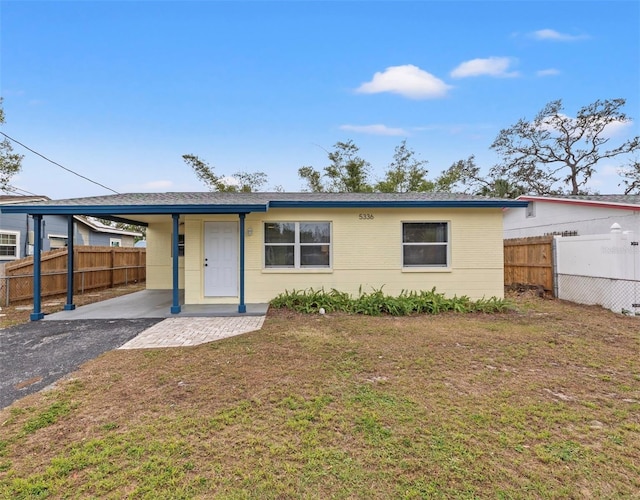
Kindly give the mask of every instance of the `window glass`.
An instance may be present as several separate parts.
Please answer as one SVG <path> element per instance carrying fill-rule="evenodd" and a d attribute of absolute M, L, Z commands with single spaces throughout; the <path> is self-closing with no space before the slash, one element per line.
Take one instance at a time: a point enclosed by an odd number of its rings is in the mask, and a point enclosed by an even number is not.
<path fill-rule="evenodd" d="M 300 223 L 300 243 L 329 243 L 330 239 L 330 223 Z"/>
<path fill-rule="evenodd" d="M 5 245 L 15 245 L 16 243 L 16 235 L 14 234 L 8 234 L 4 233 L 6 234 L 0 234 L 0 244 Z"/>
<path fill-rule="evenodd" d="M 403 267 L 448 267 L 449 252 L 448 241 L 448 234 L 449 230 L 447 222 L 420 222 L 418 223 L 403 223 Z"/>
<path fill-rule="evenodd" d="M 403 226 L 403 242 L 408 243 L 447 242 L 448 235 L 447 226 L 447 222 L 441 223 L 405 223 Z"/>
<path fill-rule="evenodd" d="M 17 244 L 18 239 L 16 234 L 6 233 L 0 233 L 0 256 L 5 257 L 18 257 Z"/>
<path fill-rule="evenodd" d="M 293 268 L 327 268 L 331 266 L 331 222 L 266 222 L 264 226 L 264 262 L 266 268 L 288 267 Z"/>
<path fill-rule="evenodd" d="M 295 223 L 265 223 L 265 243 L 295 243 Z"/>
<path fill-rule="evenodd" d="M 329 252 L 329 245 L 308 245 L 300 247 L 300 265 L 303 267 L 329 267 L 330 263 Z"/>
<path fill-rule="evenodd" d="M 445 245 L 439 246 L 412 245 L 414 246 L 405 246 L 403 250 L 404 264 L 406 266 L 422 266 L 426 265 L 445 266 L 447 265 L 447 249 Z"/>
<path fill-rule="evenodd" d="M 267 245 L 265 248 L 265 267 L 294 267 L 294 245 Z"/>

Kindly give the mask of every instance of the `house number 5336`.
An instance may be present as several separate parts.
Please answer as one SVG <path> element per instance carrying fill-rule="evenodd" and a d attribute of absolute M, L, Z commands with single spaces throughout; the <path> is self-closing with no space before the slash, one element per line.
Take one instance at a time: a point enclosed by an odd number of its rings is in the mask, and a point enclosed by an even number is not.
<path fill-rule="evenodd" d="M 361 213 L 357 216 L 361 220 L 372 220 L 374 219 L 374 215 L 370 213 Z"/>

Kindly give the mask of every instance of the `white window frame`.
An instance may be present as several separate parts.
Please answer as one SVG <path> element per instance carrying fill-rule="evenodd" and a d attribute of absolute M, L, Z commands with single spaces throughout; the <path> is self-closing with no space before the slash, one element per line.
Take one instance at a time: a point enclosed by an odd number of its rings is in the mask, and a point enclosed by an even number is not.
<path fill-rule="evenodd" d="M 9 255 L 0 255 L 0 260 L 15 260 L 20 258 L 20 232 L 14 231 L 2 230 L 0 232 L 0 236 L 3 235 L 15 236 L 16 240 L 15 245 L 1 243 L 0 246 L 4 247 L 15 246 L 15 251 L 13 256 Z"/>
<path fill-rule="evenodd" d="M 451 221 L 445 220 L 418 220 L 420 221 L 411 220 L 407 221 L 401 221 L 400 242 L 401 240 L 401 253 L 402 269 L 405 271 L 417 270 L 418 271 L 432 271 L 451 270 Z M 404 242 L 404 224 L 447 224 L 447 242 Z M 446 265 L 436 264 L 406 265 L 404 261 L 404 250 L 405 246 L 446 246 Z"/>
<path fill-rule="evenodd" d="M 318 221 L 313 220 L 307 221 L 279 221 L 263 221 L 263 234 L 262 249 L 263 269 L 268 271 L 279 270 L 299 270 L 303 271 L 310 270 L 332 270 L 333 252 L 332 246 L 333 236 L 332 232 L 333 228 L 332 222 L 324 220 Z M 266 246 L 291 246 L 293 245 L 294 249 L 294 266 L 267 266 L 266 259 Z M 329 224 L 329 243 L 301 243 L 300 238 L 300 224 Z M 276 243 L 266 243 L 266 224 L 294 224 L 294 242 Z M 301 247 L 306 246 L 328 246 L 329 257 L 329 261 L 328 265 L 301 265 Z"/>
<path fill-rule="evenodd" d="M 530 201 L 525 209 L 525 214 L 526 218 L 533 218 L 536 216 L 535 203 L 535 202 Z"/>
<path fill-rule="evenodd" d="M 122 239 L 120 238 L 110 238 L 109 241 L 109 246 L 111 247 L 118 248 L 122 247 Z M 115 246 L 114 243 L 117 243 Z"/>
<path fill-rule="evenodd" d="M 49 241 L 50 248 L 58 249 L 59 248 L 64 248 L 68 246 L 68 237 L 65 235 L 52 234 L 48 234 L 47 237 Z M 52 240 L 66 240 L 66 245 L 61 246 L 63 247 L 57 246 L 52 246 L 51 243 Z"/>

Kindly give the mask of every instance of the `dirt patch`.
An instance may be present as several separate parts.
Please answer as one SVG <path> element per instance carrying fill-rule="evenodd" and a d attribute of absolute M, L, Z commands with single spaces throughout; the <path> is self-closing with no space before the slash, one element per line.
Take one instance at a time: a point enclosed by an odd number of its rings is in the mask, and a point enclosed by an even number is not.
<path fill-rule="evenodd" d="M 145 289 L 145 283 L 136 283 L 130 285 L 93 291 L 89 293 L 74 295 L 74 303 L 77 307 L 105 300 Z M 0 307 L 0 329 L 5 328 L 30 321 L 30 316 L 33 311 L 33 303 L 21 301 L 10 305 Z M 42 312 L 49 314 L 63 310 L 67 295 L 48 297 L 42 304 Z"/>

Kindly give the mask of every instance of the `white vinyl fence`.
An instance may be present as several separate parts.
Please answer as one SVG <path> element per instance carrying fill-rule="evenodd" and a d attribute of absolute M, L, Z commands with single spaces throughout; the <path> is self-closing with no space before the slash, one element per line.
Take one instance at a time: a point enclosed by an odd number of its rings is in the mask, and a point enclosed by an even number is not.
<path fill-rule="evenodd" d="M 618 313 L 640 316 L 640 248 L 637 235 L 629 231 L 625 231 L 617 224 L 613 224 L 609 234 L 562 237 L 555 237 L 556 289 L 556 296 L 561 299 L 584 304 L 599 305 Z"/>

